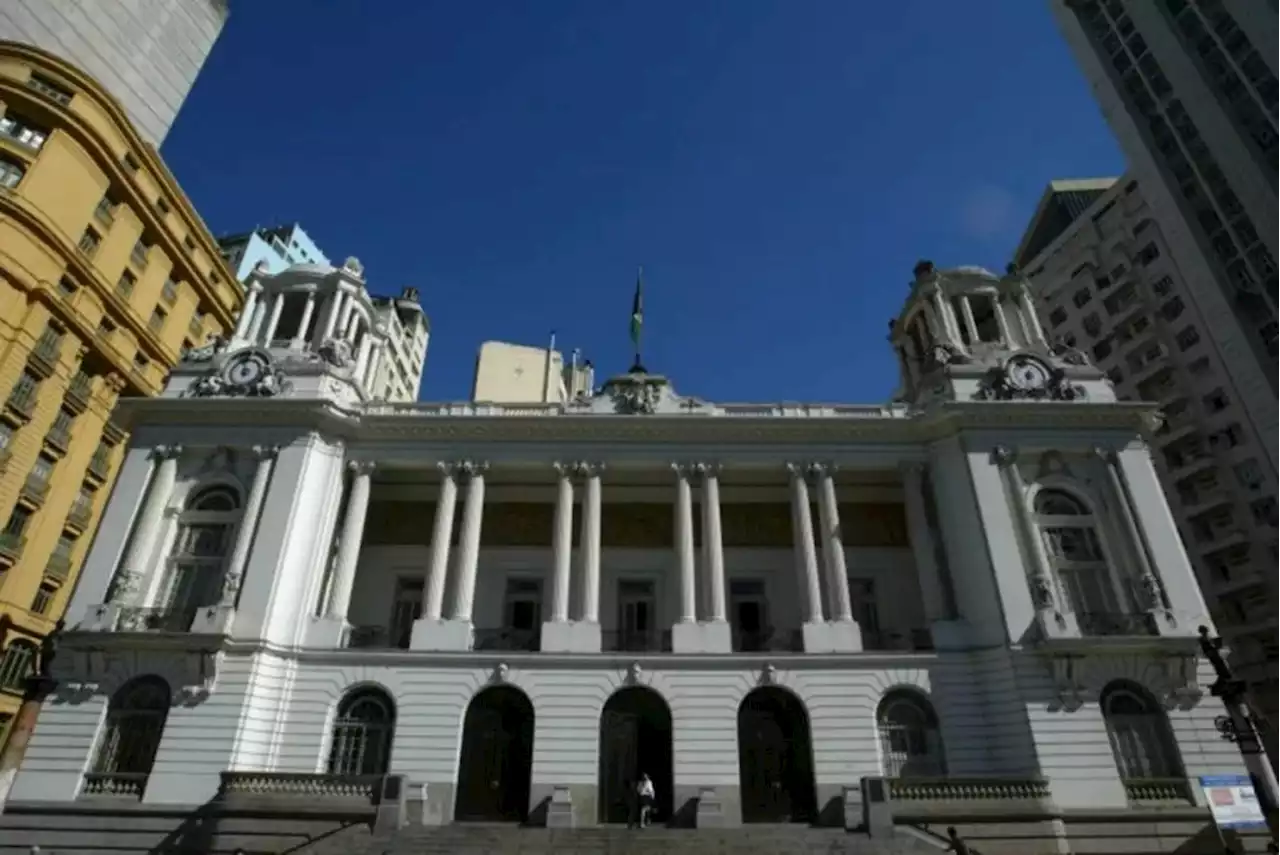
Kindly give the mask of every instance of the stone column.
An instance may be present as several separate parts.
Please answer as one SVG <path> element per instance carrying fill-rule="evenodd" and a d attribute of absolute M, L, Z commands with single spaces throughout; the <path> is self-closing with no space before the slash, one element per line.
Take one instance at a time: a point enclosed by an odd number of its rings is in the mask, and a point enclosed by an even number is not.
<path fill-rule="evenodd" d="M 683 463 L 673 463 L 672 467 L 676 474 L 675 539 L 680 582 L 680 605 L 681 611 L 679 619 L 680 623 L 692 623 L 697 621 L 696 601 L 695 548 L 693 526 L 693 508 L 691 478 L 691 466 Z"/>
<path fill-rule="evenodd" d="M 1135 504 L 1128 484 L 1118 464 L 1116 453 L 1110 449 L 1098 447 L 1093 450 L 1105 469 L 1111 499 L 1119 510 L 1126 534 L 1136 555 L 1142 601 L 1136 604 L 1145 612 L 1154 613 L 1164 609 L 1164 600 L 1162 588 L 1152 556 L 1152 550 L 1144 529 L 1138 521 Z"/>
<path fill-rule="evenodd" d="M 980 341 L 976 325 L 976 321 L 968 295 L 960 295 L 960 301 L 962 312 L 962 316 L 961 320 L 969 334 L 970 342 L 976 344 Z"/>
<path fill-rule="evenodd" d="M 1042 343 L 1046 341 L 1045 335 L 1033 301 L 1028 290 L 1024 286 L 1020 299 L 1023 322 L 1028 328 L 1028 332 L 1035 339 L 1027 344 Z"/>
<path fill-rule="evenodd" d="M 290 348 L 295 350 L 301 349 L 308 339 L 308 331 L 314 313 L 316 301 L 316 287 L 312 285 L 306 296 L 306 300 L 298 329 L 290 344 Z"/>
<path fill-rule="evenodd" d="M 594 624 L 599 623 L 601 509 L 601 474 L 604 468 L 602 463 L 594 462 L 578 464 L 585 480 L 580 549 L 582 564 L 582 621 Z"/>
<path fill-rule="evenodd" d="M 264 346 L 269 346 L 274 338 L 284 306 L 286 296 L 285 292 L 277 292 L 272 303 L 269 318 L 266 325 L 266 331 L 263 340 Z"/>
<path fill-rule="evenodd" d="M 357 351 L 353 376 L 363 385 L 365 385 L 365 375 L 372 346 L 373 340 L 373 335 L 372 330 L 366 330 L 361 337 L 359 346 Z"/>
<path fill-rule="evenodd" d="M 721 468 L 719 464 L 705 463 L 697 465 L 703 480 L 702 502 L 703 520 L 702 533 L 709 591 L 708 604 L 708 621 L 726 622 L 726 591 L 719 487 L 718 476 Z"/>
<path fill-rule="evenodd" d="M 371 475 L 376 465 L 368 461 L 353 461 L 347 464 L 352 473 L 351 485 L 332 582 L 330 588 L 326 613 L 329 618 L 345 621 L 357 566 L 366 520 L 371 488 Z"/>
<path fill-rule="evenodd" d="M 254 446 L 251 452 L 258 461 L 244 509 L 233 550 L 224 573 L 221 606 L 235 608 L 250 554 L 278 449 L 274 447 Z"/>
<path fill-rule="evenodd" d="M 333 337 L 343 309 L 345 293 L 341 289 L 336 289 L 329 298 L 325 318 L 324 333 L 320 341 L 328 340 Z"/>
<path fill-rule="evenodd" d="M 261 295 L 255 306 L 247 335 L 246 340 L 252 343 L 258 343 L 262 327 L 268 311 L 268 307 L 265 299 Z"/>
<path fill-rule="evenodd" d="M 1011 348 L 1015 343 L 1005 310 L 1005 305 L 1004 301 L 997 298 L 993 300 L 995 316 L 1000 334 L 1006 346 Z"/>
<path fill-rule="evenodd" d="M 572 536 L 574 505 L 573 465 L 556 461 L 554 465 L 557 476 L 557 487 L 553 536 L 552 622 L 563 623 L 569 620 L 572 551 Z"/>
<path fill-rule="evenodd" d="M 1028 571 L 1032 603 L 1036 611 L 1061 611 L 1056 602 L 1053 580 L 1045 564 L 1038 544 L 1039 532 L 1027 505 L 1025 484 L 1016 462 L 1017 456 L 1016 451 L 1004 446 L 997 446 L 992 453 L 992 459 L 999 468 L 1001 477 L 1010 503 L 1015 525 L 1028 551 Z"/>
<path fill-rule="evenodd" d="M 159 532 L 164 521 L 166 508 L 171 498 L 176 481 L 178 460 L 182 452 L 182 446 L 156 446 L 152 454 L 153 475 L 145 502 L 134 523 L 133 535 L 122 563 L 118 568 L 107 601 L 123 606 L 146 605 L 133 602 L 139 592 L 139 584 L 149 571 L 150 559 Z"/>
<path fill-rule="evenodd" d="M 255 280 L 249 285 L 244 305 L 238 318 L 233 337 L 237 339 L 244 339 L 248 333 L 262 292 L 262 286 Z"/>
<path fill-rule="evenodd" d="M 461 464 L 462 471 L 468 476 L 467 495 L 463 515 L 459 557 L 457 566 L 458 583 L 452 619 L 471 623 L 477 575 L 485 494 L 485 473 L 488 463 L 468 461 Z"/>
<path fill-rule="evenodd" d="M 376 383 L 378 371 L 384 356 L 387 340 L 381 337 L 373 342 L 365 376 L 363 381 L 366 386 L 372 387 Z"/>
<path fill-rule="evenodd" d="M 844 622 L 853 621 L 847 569 L 836 494 L 833 477 L 835 468 L 833 464 L 815 464 L 813 468 L 818 481 L 820 522 L 822 527 L 823 555 L 827 571 L 832 619 Z"/>
<path fill-rule="evenodd" d="M 787 465 L 790 477 L 793 530 L 796 547 L 796 563 L 799 587 L 805 610 L 805 623 L 820 623 L 824 621 L 821 592 L 821 586 L 807 478 L 807 465 L 800 463 L 791 463 Z"/>
<path fill-rule="evenodd" d="M 455 516 L 457 493 L 457 464 L 450 462 L 441 462 L 436 465 L 441 474 L 441 482 L 435 510 L 432 540 L 427 575 L 424 586 L 425 593 L 423 619 L 438 621 L 442 618 L 444 593 L 446 589 L 450 549 Z"/>
<path fill-rule="evenodd" d="M 902 466 L 906 514 L 909 536 L 913 552 L 926 620 L 930 623 L 947 618 L 943 583 L 938 565 L 934 533 L 929 521 L 924 490 L 925 463 L 911 462 Z"/>

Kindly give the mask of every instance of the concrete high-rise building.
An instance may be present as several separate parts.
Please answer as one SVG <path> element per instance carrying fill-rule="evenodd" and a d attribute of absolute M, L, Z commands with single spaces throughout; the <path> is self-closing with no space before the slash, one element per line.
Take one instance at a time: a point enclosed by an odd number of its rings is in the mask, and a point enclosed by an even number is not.
<path fill-rule="evenodd" d="M 143 140 L 157 147 L 162 143 L 224 25 L 228 15 L 228 0 L 4 0 L 0 5 L 0 38 L 34 45 L 55 54 L 95 78 L 122 106 Z"/>
<path fill-rule="evenodd" d="M 1265 437 L 1259 435 L 1246 414 L 1241 390 L 1226 359 L 1207 334 L 1208 323 L 1137 180 L 1126 178 L 1051 182 L 1013 259 L 1033 282 L 1047 332 L 1064 347 L 1081 352 L 1111 379 L 1119 399 L 1157 402 L 1165 420 L 1151 438 L 1153 461 L 1193 566 L 1221 633 L 1229 641 L 1233 663 L 1268 722 L 1275 723 L 1277 700 L 1277 562 L 1277 472 L 1267 461 Z M 1265 731 L 1270 755 L 1276 757 L 1274 724 Z"/>
<path fill-rule="evenodd" d="M 0 648 L 0 741 L 18 702 L 38 645 L 61 614 L 112 484 L 127 436 L 110 415 L 119 399 L 156 395 L 181 352 L 229 329 L 242 296 L 206 227 L 151 146 L 145 144 L 114 99 L 80 69 L 47 52 L 24 44 L 0 41 Z"/>
<path fill-rule="evenodd" d="M 256 269 L 272 274 L 278 273 L 295 264 L 329 265 L 330 261 L 298 223 L 256 229 L 248 232 L 219 237 L 218 242 L 224 258 L 236 273 L 236 278 L 243 283 Z"/>
<path fill-rule="evenodd" d="M 1242 417 L 1252 432 L 1265 438 L 1265 461 L 1273 472 L 1277 466 L 1277 85 L 1277 11 L 1275 2 L 1242 0 L 1050 0 L 1053 12 L 1128 160 L 1131 179 L 1136 179 L 1168 245 L 1171 260 L 1199 313 L 1198 327 L 1237 386 Z"/>

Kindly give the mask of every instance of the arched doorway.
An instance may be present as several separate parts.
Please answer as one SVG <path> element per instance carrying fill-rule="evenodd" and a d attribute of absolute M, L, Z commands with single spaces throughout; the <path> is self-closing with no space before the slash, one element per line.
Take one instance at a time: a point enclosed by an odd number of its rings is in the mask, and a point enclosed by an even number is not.
<path fill-rule="evenodd" d="M 817 814 L 810 731 L 807 713 L 801 702 L 790 692 L 776 687 L 761 687 L 749 693 L 740 706 L 738 714 L 738 732 L 742 818 L 745 823 L 813 822 Z"/>
<path fill-rule="evenodd" d="M 639 686 L 622 688 L 610 697 L 602 711 L 600 727 L 599 811 L 601 823 L 628 823 L 633 817 L 635 786 L 641 774 L 649 774 L 655 788 L 655 820 L 664 823 L 671 821 L 673 803 L 672 720 L 669 708 L 663 698 L 653 690 Z"/>
<path fill-rule="evenodd" d="M 459 821 L 524 821 L 528 815 L 534 730 L 534 710 L 527 697 L 518 689 L 508 686 L 497 686 L 482 690 L 470 701 L 464 721 L 455 806 L 455 819 Z"/>

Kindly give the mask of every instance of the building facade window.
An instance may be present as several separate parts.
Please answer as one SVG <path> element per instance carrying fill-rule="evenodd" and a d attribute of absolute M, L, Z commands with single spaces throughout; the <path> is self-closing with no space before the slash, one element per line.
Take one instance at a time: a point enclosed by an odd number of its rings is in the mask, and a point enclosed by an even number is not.
<path fill-rule="evenodd" d="M 1034 510 L 1045 553 L 1076 617 L 1082 634 L 1091 635 L 1121 634 L 1124 623 L 1118 607 L 1119 598 L 1102 544 L 1096 520 L 1091 511 L 1080 499 L 1061 489 L 1041 489 L 1035 495 Z"/>
<path fill-rule="evenodd" d="M 86 777 L 86 792 L 100 794 L 127 795 L 141 797 L 152 769 L 164 729 L 171 702 L 171 691 L 166 681 L 156 676 L 142 676 L 129 681 L 116 692 L 109 703 L 104 728 L 92 771 Z"/>
<path fill-rule="evenodd" d="M 4 157 L 0 157 L 0 188 L 14 189 L 20 183 L 25 174 L 25 167 L 20 162 Z"/>
<path fill-rule="evenodd" d="M 37 656 L 37 646 L 33 641 L 19 638 L 10 643 L 0 658 L 0 690 L 16 693 L 20 693 L 24 690 L 27 678 L 32 675 Z"/>
<path fill-rule="evenodd" d="M 385 774 L 388 769 L 396 718 L 394 703 L 381 689 L 369 687 L 348 692 L 339 705 L 333 728 L 332 741 L 326 771 L 334 775 L 372 775 Z"/>
<path fill-rule="evenodd" d="M 179 528 L 168 563 L 167 579 L 162 591 L 162 609 L 187 629 L 198 608 L 219 604 L 222 594 L 224 563 L 232 547 L 234 534 L 241 515 L 239 494 L 230 487 L 218 485 L 196 491 L 187 502 L 179 520 Z"/>
<path fill-rule="evenodd" d="M 1116 681 L 1104 688 L 1100 698 L 1100 704 L 1118 771 L 1123 781 L 1135 781 L 1155 779 L 1180 779 L 1185 777 L 1166 716 L 1150 694 L 1140 687 L 1126 681 Z"/>
<path fill-rule="evenodd" d="M 877 711 L 877 725 L 881 746 L 884 775 L 892 778 L 941 776 L 946 774 L 945 756 L 937 717 L 933 708 L 927 699 L 918 693 L 907 690 L 894 690 L 885 695 Z"/>

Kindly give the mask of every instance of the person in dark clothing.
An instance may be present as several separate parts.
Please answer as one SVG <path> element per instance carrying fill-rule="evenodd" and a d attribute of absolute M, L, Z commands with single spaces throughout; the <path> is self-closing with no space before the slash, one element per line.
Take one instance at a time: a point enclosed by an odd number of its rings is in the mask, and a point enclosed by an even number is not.
<path fill-rule="evenodd" d="M 947 829 L 948 838 L 951 843 L 946 851 L 953 852 L 957 855 L 973 855 L 970 849 L 967 845 L 959 836 L 956 828 L 953 826 Z"/>

